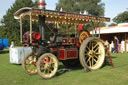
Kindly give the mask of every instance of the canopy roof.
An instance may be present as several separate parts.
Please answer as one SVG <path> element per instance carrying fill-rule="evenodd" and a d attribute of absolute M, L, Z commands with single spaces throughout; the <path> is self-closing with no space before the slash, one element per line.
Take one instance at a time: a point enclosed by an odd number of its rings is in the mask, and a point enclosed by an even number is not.
<path fill-rule="evenodd" d="M 32 16 L 32 20 L 34 21 L 38 21 L 38 17 L 39 15 L 43 15 L 46 16 L 46 22 L 51 22 L 56 23 L 54 22 L 65 24 L 84 24 L 90 22 L 109 22 L 110 20 L 110 18 L 101 17 L 91 16 L 79 14 L 70 13 L 57 11 L 49 10 L 45 10 L 33 8 L 25 7 L 26 8 L 22 8 L 15 12 L 14 17 L 16 19 L 20 19 L 22 16 L 22 19 L 30 19 L 30 16 Z"/>
<path fill-rule="evenodd" d="M 128 32 L 128 23 L 124 23 L 126 24 L 118 24 L 117 26 L 103 27 L 97 28 L 89 33 L 94 34 L 99 34 L 100 31 L 100 34 L 104 34 L 117 33 L 121 33 Z"/>

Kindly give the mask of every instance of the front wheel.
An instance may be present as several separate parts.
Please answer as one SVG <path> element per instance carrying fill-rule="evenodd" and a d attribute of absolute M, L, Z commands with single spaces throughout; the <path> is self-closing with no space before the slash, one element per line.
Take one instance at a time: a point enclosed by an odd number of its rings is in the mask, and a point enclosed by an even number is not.
<path fill-rule="evenodd" d="M 30 75 L 38 74 L 37 73 L 36 63 L 37 59 L 36 56 L 31 53 L 26 56 L 24 58 L 22 62 L 22 66 L 25 72 L 26 73 Z"/>
<path fill-rule="evenodd" d="M 37 69 L 38 73 L 42 78 L 47 79 L 52 78 L 56 73 L 58 69 L 58 61 L 55 55 L 54 55 L 50 53 L 46 53 L 41 56 L 40 57 L 38 60 L 37 65 Z"/>
<path fill-rule="evenodd" d="M 96 70 L 102 67 L 103 63 L 104 63 L 105 55 L 105 49 L 103 44 L 101 40 L 95 37 L 89 37 L 91 38 L 86 38 L 88 39 L 84 40 L 80 47 L 80 53 L 79 51 L 80 56 L 79 54 L 80 58 L 79 56 L 80 60 L 80 62 L 83 67 L 88 69 L 91 70 Z"/>

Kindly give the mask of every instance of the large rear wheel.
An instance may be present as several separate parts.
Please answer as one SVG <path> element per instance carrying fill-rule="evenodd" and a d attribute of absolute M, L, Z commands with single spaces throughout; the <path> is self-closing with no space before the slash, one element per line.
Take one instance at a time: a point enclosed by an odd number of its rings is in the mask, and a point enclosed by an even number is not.
<path fill-rule="evenodd" d="M 80 55 L 79 59 L 80 57 L 80 62 L 83 67 L 88 69 L 91 70 L 96 70 L 102 67 L 103 63 L 104 63 L 105 55 L 105 49 L 103 44 L 101 40 L 95 37 L 89 37 L 91 38 L 86 38 L 88 39 L 84 40 L 80 47 L 80 52 L 79 57 Z"/>
<path fill-rule="evenodd" d="M 26 56 L 24 58 L 22 62 L 22 66 L 25 72 L 26 73 L 30 75 L 37 74 L 36 62 L 37 60 L 36 56 L 31 53 Z"/>
<path fill-rule="evenodd" d="M 56 73 L 58 69 L 58 61 L 55 55 L 54 55 L 50 53 L 46 53 L 41 56 L 40 57 L 38 60 L 37 65 L 37 69 L 38 73 L 42 78 L 47 79 L 52 78 Z"/>

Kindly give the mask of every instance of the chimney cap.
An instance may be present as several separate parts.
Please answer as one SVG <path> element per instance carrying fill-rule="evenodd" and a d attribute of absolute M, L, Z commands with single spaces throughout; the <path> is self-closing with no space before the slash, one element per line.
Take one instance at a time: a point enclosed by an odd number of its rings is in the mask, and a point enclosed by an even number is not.
<path fill-rule="evenodd" d="M 45 9 L 45 4 L 46 6 L 45 0 L 38 0 L 38 3 L 37 4 L 39 9 Z"/>

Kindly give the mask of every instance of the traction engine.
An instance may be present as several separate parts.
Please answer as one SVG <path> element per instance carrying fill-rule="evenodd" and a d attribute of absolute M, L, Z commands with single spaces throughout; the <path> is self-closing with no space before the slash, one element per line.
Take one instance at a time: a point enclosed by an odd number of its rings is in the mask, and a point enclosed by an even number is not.
<path fill-rule="evenodd" d="M 100 68 L 101 68 L 104 63 L 105 55 L 105 49 L 103 44 L 101 40 L 97 37 L 92 37 L 88 31 L 82 29 L 82 25 L 85 24 L 95 22 L 99 23 L 108 22 L 110 21 L 110 18 L 92 16 L 63 12 L 51 10 L 46 10 L 45 8 L 45 4 L 46 6 L 45 0 L 38 0 L 38 7 L 40 8 L 22 8 L 17 11 L 14 15 L 15 19 L 19 19 L 20 21 L 20 27 L 22 31 L 22 20 L 30 20 L 30 32 L 26 32 L 23 36 L 24 39 L 23 44 L 24 46 L 28 46 L 32 48 L 33 52 L 28 55 L 25 56 L 22 65 L 25 72 L 26 73 L 32 75 L 38 73 L 42 78 L 47 79 L 52 78 L 56 73 L 58 69 L 58 65 L 59 65 L 58 61 L 60 61 L 67 67 L 74 67 L 80 64 L 84 69 L 85 71 L 96 70 Z M 72 36 L 70 35 L 66 36 L 66 34 L 70 34 L 70 31 L 66 31 L 64 35 L 62 35 L 61 31 L 60 33 L 52 32 L 54 33 L 50 38 L 49 43 L 45 43 L 45 33 L 45 29 L 47 29 L 46 23 L 53 23 L 61 25 L 61 24 L 74 25 L 75 25 L 74 32 L 72 32 Z M 37 32 L 32 31 L 32 21 L 38 22 L 39 24 L 39 33 Z M 81 24 L 79 28 L 79 33 L 76 29 L 79 24 Z M 58 28 L 60 27 L 59 25 Z M 22 32 L 21 35 L 22 37 Z"/>

